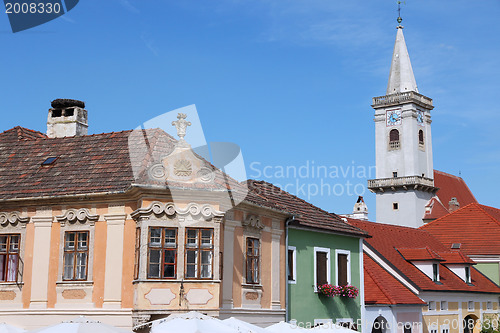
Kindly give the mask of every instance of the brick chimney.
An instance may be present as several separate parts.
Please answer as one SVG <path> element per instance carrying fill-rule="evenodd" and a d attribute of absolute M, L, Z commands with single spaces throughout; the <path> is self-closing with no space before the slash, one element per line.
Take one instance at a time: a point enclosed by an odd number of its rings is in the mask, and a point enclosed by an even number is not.
<path fill-rule="evenodd" d="M 77 136 L 87 135 L 88 128 L 87 111 L 84 109 L 86 104 L 82 101 L 70 99 L 56 99 L 51 102 L 52 108 L 49 109 L 47 124 L 47 136 L 50 138 Z"/>
<path fill-rule="evenodd" d="M 460 205 L 456 197 L 452 197 L 450 201 L 449 202 L 449 208 L 448 210 L 450 213 L 455 211 L 459 209 L 460 207 Z"/>

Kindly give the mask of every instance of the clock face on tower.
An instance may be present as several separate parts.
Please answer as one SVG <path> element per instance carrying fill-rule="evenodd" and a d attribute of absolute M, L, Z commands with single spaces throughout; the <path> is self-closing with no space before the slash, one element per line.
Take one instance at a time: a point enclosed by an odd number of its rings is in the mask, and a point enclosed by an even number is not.
<path fill-rule="evenodd" d="M 390 111 L 386 111 L 386 122 L 387 126 L 401 125 L 401 110 L 388 110 Z"/>
<path fill-rule="evenodd" d="M 425 125 L 424 124 L 424 115 L 422 111 L 418 110 L 417 113 L 417 123 L 421 126 Z"/>

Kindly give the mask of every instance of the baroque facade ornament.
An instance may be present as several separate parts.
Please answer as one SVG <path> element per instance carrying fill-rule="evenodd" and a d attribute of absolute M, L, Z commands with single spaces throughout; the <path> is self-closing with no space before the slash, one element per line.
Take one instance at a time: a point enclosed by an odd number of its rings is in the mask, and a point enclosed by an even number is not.
<path fill-rule="evenodd" d="M 157 202 L 153 202 L 146 208 L 140 208 L 134 211 L 130 216 L 135 220 L 145 219 L 153 215 L 160 217 L 165 215 L 171 217 L 175 215 L 181 216 L 183 217 L 188 215 L 195 216 L 201 215 L 206 221 L 212 219 L 216 222 L 220 222 L 224 213 L 217 210 L 209 204 L 190 203 L 184 208 L 179 208 L 176 204 L 171 202 L 167 203 Z"/>
<path fill-rule="evenodd" d="M 56 216 L 57 221 L 63 226 L 64 226 L 66 222 L 73 223 L 79 222 L 80 223 L 84 223 L 89 222 L 92 227 L 99 218 L 99 215 L 92 215 L 87 208 L 82 208 L 80 209 L 68 209 L 64 214 L 60 216 Z"/>
<path fill-rule="evenodd" d="M 254 229 L 259 231 L 265 228 L 264 224 L 261 221 L 259 217 L 256 215 L 251 214 L 247 216 L 247 217 L 242 223 L 243 226 L 245 227 Z"/>
<path fill-rule="evenodd" d="M 177 130 L 177 135 L 179 136 L 180 140 L 180 141 L 184 141 L 184 137 L 186 134 L 186 127 L 191 126 L 191 122 L 185 120 L 187 117 L 187 115 L 182 113 L 178 113 L 178 117 L 177 115 L 178 120 L 172 122 L 172 126 L 175 126 Z"/>
<path fill-rule="evenodd" d="M 175 162 L 174 167 L 174 174 L 177 176 L 183 177 L 187 177 L 191 175 L 192 173 L 192 165 L 190 161 L 183 159 L 184 160 L 179 160 Z"/>
<path fill-rule="evenodd" d="M 21 213 L 17 211 L 13 211 L 15 212 L 0 212 L 0 225 L 4 227 L 8 226 L 9 224 L 14 225 L 21 223 L 21 226 L 25 227 L 27 225 L 25 224 L 29 222 L 29 217 L 21 217 Z"/>

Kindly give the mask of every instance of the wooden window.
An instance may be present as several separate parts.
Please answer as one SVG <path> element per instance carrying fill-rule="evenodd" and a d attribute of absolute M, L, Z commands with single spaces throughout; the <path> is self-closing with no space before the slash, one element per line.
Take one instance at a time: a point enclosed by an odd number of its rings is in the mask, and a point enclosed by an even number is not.
<path fill-rule="evenodd" d="M 338 269 L 337 273 L 338 285 L 343 286 L 348 284 L 349 283 L 348 278 L 348 254 L 338 253 L 337 256 L 338 264 L 337 269 Z"/>
<path fill-rule="evenodd" d="M 20 259 L 19 256 L 20 234 L 5 234 L 0 236 L 0 282 L 13 282 L 17 281 L 18 272 Z"/>
<path fill-rule="evenodd" d="M 288 281 L 291 283 L 295 283 L 296 279 L 296 248 L 289 245 L 288 252 L 287 262 L 288 266 L 287 267 L 288 271 L 287 273 L 288 277 Z"/>
<path fill-rule="evenodd" d="M 389 133 L 389 149 L 394 150 L 399 149 L 400 147 L 400 142 L 399 131 L 396 129 L 392 129 Z"/>
<path fill-rule="evenodd" d="M 63 280 L 67 280 L 71 281 L 76 280 L 86 280 L 87 278 L 89 243 L 89 231 L 65 231 L 64 258 L 63 268 L 64 266 Z"/>
<path fill-rule="evenodd" d="M 148 278 L 153 279 L 175 279 L 177 271 L 177 229 L 173 228 L 157 227 L 150 227 L 149 230 L 148 253 Z"/>
<path fill-rule="evenodd" d="M 317 285 L 321 285 L 326 284 L 328 283 L 327 270 L 328 269 L 327 264 L 328 266 L 327 253 L 325 252 L 316 252 L 316 267 Z"/>
<path fill-rule="evenodd" d="M 419 141 L 419 145 L 423 146 L 424 144 L 424 135 L 423 130 L 419 130 L 418 135 Z"/>
<path fill-rule="evenodd" d="M 185 255 L 186 259 L 185 277 L 188 279 L 213 279 L 213 256 L 214 252 L 213 239 L 213 229 L 192 229 L 188 228 L 186 231 Z"/>
<path fill-rule="evenodd" d="M 136 227 L 135 251 L 134 266 L 134 279 L 138 279 L 139 277 L 139 273 L 140 253 L 140 243 L 141 229 Z"/>
<path fill-rule="evenodd" d="M 259 283 L 260 273 L 259 267 L 260 261 L 260 241 L 255 238 L 247 238 L 246 245 L 246 282 L 250 284 L 255 284 Z"/>

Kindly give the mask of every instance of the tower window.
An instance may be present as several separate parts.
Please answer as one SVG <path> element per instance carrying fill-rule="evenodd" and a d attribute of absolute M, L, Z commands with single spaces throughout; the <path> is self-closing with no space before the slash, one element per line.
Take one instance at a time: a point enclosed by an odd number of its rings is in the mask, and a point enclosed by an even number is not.
<path fill-rule="evenodd" d="M 393 172 L 393 178 L 397 178 L 398 177 L 398 173 L 397 172 Z"/>
<path fill-rule="evenodd" d="M 53 118 L 57 117 L 61 117 L 62 115 L 62 110 L 60 109 L 53 109 L 52 112 L 52 116 Z"/>
<path fill-rule="evenodd" d="M 399 131 L 396 129 L 392 129 L 389 133 L 389 149 L 391 150 L 395 150 L 400 148 L 400 144 Z"/>
<path fill-rule="evenodd" d="M 398 210 L 399 208 L 399 204 L 396 202 L 394 202 L 393 205 L 393 210 Z"/>
<path fill-rule="evenodd" d="M 418 134 L 419 142 L 419 146 L 423 147 L 424 145 L 424 135 L 423 130 L 419 130 Z"/>

